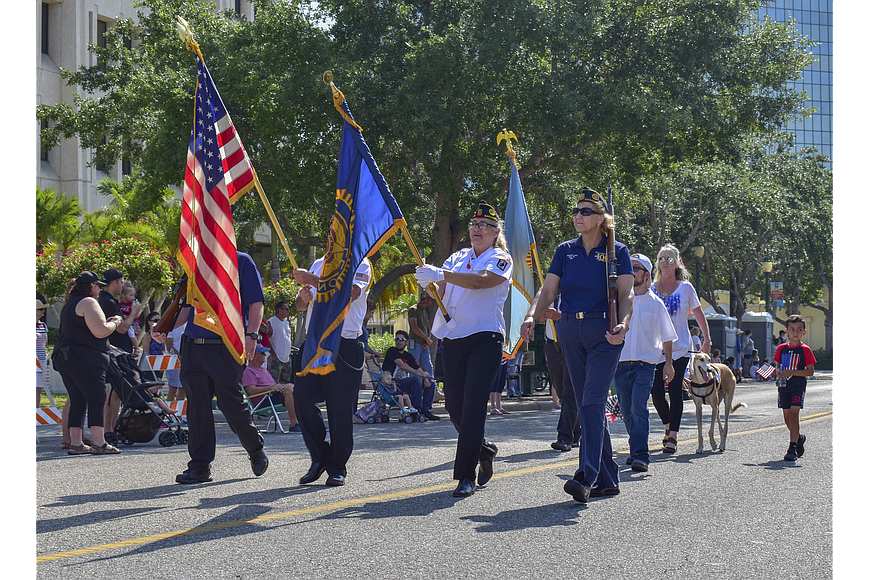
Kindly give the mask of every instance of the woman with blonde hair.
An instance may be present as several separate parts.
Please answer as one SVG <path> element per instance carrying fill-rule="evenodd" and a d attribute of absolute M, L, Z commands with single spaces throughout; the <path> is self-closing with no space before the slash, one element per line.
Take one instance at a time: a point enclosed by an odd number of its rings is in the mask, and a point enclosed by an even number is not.
<path fill-rule="evenodd" d="M 700 351 L 710 354 L 711 344 L 708 324 L 695 289 L 690 282 L 691 278 L 680 257 L 679 250 L 671 244 L 666 244 L 658 252 L 655 267 L 655 276 L 651 290 L 664 301 L 679 339 L 674 341 L 672 355 L 675 374 L 668 386 L 668 396 L 665 395 L 665 383 L 663 377 L 664 355 L 657 366 L 651 394 L 657 412 L 665 427 L 665 435 L 663 441 L 663 453 L 675 453 L 677 440 L 683 408 L 682 382 L 693 349 L 692 338 L 688 325 L 688 314 L 692 313 L 704 337 Z"/>
<path fill-rule="evenodd" d="M 453 493 L 453 497 L 468 497 L 475 492 L 475 475 L 479 486 L 486 484 L 493 475 L 493 460 L 498 447 L 484 438 L 484 430 L 490 393 L 500 365 L 506 329 L 502 308 L 509 292 L 512 276 L 512 264 L 504 236 L 502 223 L 493 207 L 481 201 L 469 224 L 471 247 L 456 252 L 447 259 L 441 268 L 425 265 L 417 268 L 416 277 L 423 289 L 433 282 L 451 319 L 449 324 L 439 309 L 431 332 L 443 341 L 445 407 L 458 434 L 453 476 L 459 483 Z"/>
<path fill-rule="evenodd" d="M 578 502 L 585 503 L 592 497 L 619 494 L 619 472 L 614 459 L 608 424 L 605 414 L 607 400 L 629 325 L 633 304 L 634 277 L 629 252 L 624 244 L 614 241 L 617 264 L 617 321 L 608 321 L 608 265 L 607 254 L 608 238 L 613 235 L 612 219 L 600 194 L 584 187 L 572 212 L 577 238 L 562 243 L 557 248 L 542 288 L 535 297 L 522 326 L 522 337 L 529 342 L 533 337 L 535 323 L 546 318 L 557 320 L 556 330 L 570 378 L 563 386 L 563 398 L 576 397 L 581 432 L 579 466 L 572 478 L 562 488 Z M 549 307 L 560 296 L 560 313 Z"/>

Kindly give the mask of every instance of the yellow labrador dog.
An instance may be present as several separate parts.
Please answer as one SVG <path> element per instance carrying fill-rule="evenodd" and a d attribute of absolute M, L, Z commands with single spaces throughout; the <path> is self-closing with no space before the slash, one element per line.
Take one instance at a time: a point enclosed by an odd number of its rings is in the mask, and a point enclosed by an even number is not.
<path fill-rule="evenodd" d="M 711 362 L 710 356 L 702 352 L 694 355 L 691 363 L 690 392 L 696 408 L 696 416 L 698 427 L 698 444 L 697 453 L 703 453 L 704 448 L 702 428 L 702 408 L 704 404 L 708 405 L 712 408 L 709 435 L 711 447 L 714 452 L 717 448 L 717 444 L 714 438 L 714 423 L 718 423 L 721 441 L 720 450 L 725 451 L 730 413 L 745 405 L 741 403 L 732 406 L 736 383 L 736 379 L 727 365 Z M 720 419 L 719 406 L 723 399 L 725 404 L 725 421 L 724 430 Z"/>

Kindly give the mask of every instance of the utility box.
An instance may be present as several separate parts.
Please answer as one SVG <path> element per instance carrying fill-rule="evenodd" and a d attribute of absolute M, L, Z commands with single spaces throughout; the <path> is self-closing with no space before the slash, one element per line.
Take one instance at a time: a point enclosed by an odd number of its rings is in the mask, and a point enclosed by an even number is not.
<path fill-rule="evenodd" d="M 711 336 L 709 338 L 712 343 L 711 352 L 716 349 L 720 350 L 720 357 L 723 363 L 728 357 L 733 356 L 736 361 L 737 351 L 736 341 L 737 323 L 736 318 L 715 312 L 709 313 L 704 312 L 706 318 Z M 693 315 L 689 315 L 689 327 L 698 326 Z"/>
<path fill-rule="evenodd" d="M 775 353 L 772 342 L 774 321 L 770 314 L 766 312 L 745 311 L 742 317 L 742 324 L 741 328 L 744 332 L 748 329 L 752 331 L 752 339 L 755 347 L 758 351 L 759 360 L 763 362 L 766 357 L 771 362 Z"/>
<path fill-rule="evenodd" d="M 522 395 L 530 395 L 534 392 L 535 384 L 534 378 L 538 373 L 547 373 L 547 368 L 544 350 L 545 339 L 544 326 L 543 322 L 535 325 L 534 338 L 528 345 L 528 350 L 523 353 L 523 357 L 521 375 Z"/>

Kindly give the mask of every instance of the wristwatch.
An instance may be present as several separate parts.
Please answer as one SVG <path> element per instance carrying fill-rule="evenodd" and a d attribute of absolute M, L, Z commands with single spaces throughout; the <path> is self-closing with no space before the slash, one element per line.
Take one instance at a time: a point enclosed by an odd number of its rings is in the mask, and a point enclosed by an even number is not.
<path fill-rule="evenodd" d="M 260 334 L 256 333 L 257 332 L 253 332 L 251 333 L 246 333 L 245 336 L 248 337 L 253 338 L 255 341 L 260 339 L 261 338 Z"/>

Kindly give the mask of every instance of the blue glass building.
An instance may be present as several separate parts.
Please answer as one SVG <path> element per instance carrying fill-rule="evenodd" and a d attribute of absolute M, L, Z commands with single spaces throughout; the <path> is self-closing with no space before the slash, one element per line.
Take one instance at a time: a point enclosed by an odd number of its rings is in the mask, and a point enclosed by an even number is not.
<path fill-rule="evenodd" d="M 808 99 L 807 104 L 816 110 L 811 117 L 788 125 L 787 130 L 796 135 L 796 149 L 800 150 L 804 146 L 813 146 L 822 154 L 833 160 L 832 149 L 832 59 L 833 53 L 832 14 L 832 0 L 773 0 L 758 12 L 760 16 L 767 15 L 773 19 L 782 22 L 793 22 L 798 32 L 814 41 L 817 45 L 812 50 L 816 60 L 803 74 L 803 78 L 795 83 L 796 90 L 805 91 Z"/>

